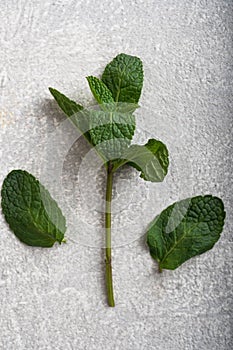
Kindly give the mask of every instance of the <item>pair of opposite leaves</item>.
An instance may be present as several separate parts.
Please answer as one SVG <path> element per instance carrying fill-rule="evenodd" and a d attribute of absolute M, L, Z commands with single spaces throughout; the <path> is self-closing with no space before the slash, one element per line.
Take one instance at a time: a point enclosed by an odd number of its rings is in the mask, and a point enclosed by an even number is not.
<path fill-rule="evenodd" d="M 151 138 L 145 145 L 130 145 L 135 129 L 135 118 L 133 114 L 138 105 L 143 83 L 143 69 L 141 59 L 124 54 L 119 54 L 106 66 L 101 80 L 95 77 L 87 77 L 90 88 L 95 98 L 100 106 L 100 110 L 88 110 L 54 89 L 49 89 L 55 99 L 62 110 L 96 150 L 105 165 L 111 163 L 113 173 L 125 164 L 132 166 L 141 172 L 141 177 L 145 180 L 153 182 L 162 182 L 167 173 L 169 163 L 167 147 L 160 141 Z M 225 214 L 223 202 L 219 198 L 208 195 L 185 199 L 170 206 L 154 219 L 147 232 L 147 242 L 151 255 L 159 264 L 160 269 L 174 269 L 193 256 L 201 254 L 212 248 L 219 238 L 223 229 Z M 2 209 L 9 226 L 21 241 L 32 246 L 51 247 L 56 241 L 60 243 L 64 240 L 64 234 L 66 230 L 66 221 L 59 207 L 44 187 L 34 176 L 23 170 L 14 170 L 8 174 L 3 183 L 2 190 Z"/>

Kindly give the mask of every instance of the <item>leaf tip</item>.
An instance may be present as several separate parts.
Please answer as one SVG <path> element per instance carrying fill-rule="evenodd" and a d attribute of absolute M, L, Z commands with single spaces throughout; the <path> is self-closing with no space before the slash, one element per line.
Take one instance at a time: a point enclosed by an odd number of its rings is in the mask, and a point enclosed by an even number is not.
<path fill-rule="evenodd" d="M 56 93 L 56 89 L 52 88 L 53 87 L 48 87 L 48 89 L 52 96 L 54 97 L 55 93 Z"/>

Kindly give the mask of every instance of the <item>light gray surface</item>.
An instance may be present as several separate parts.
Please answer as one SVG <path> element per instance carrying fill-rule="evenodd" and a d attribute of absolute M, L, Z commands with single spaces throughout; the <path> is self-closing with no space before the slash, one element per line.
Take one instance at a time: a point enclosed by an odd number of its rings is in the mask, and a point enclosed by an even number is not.
<path fill-rule="evenodd" d="M 85 232 L 68 229 L 66 245 L 44 250 L 23 246 L 10 231 L 1 215 L 0 220 L 1 233 L 0 248 L 0 350 L 7 350 L 68 350 L 72 349 L 181 350 L 229 350 L 233 348 L 232 327 L 232 199 L 232 125 L 232 63 L 233 1 L 192 1 L 188 0 L 108 1 L 24 1 L 2 0 L 0 26 L 1 39 L 0 62 L 1 105 L 0 126 L 1 159 L 0 176 L 1 183 L 8 172 L 15 168 L 22 168 L 32 172 L 42 180 L 45 176 L 46 162 L 50 164 L 50 140 L 64 119 L 49 95 L 47 87 L 52 86 L 83 103 L 93 102 L 84 77 L 91 74 L 100 74 L 108 61 L 121 52 L 137 55 L 144 61 L 145 81 L 141 101 L 142 109 L 138 117 L 139 139 L 144 139 L 144 128 L 167 143 L 171 156 L 170 172 L 164 184 L 158 185 L 140 182 L 134 171 L 117 176 L 115 196 L 119 195 L 123 208 L 114 223 L 114 234 L 120 237 L 113 252 L 113 267 L 116 302 L 116 309 L 107 308 L 105 298 L 103 253 L 101 249 L 101 214 L 92 208 L 97 197 L 101 203 L 101 191 L 92 187 L 94 179 L 102 187 L 101 174 L 95 175 L 95 167 L 91 166 L 83 183 L 77 172 L 88 146 L 77 140 L 64 160 L 64 191 L 66 199 L 47 181 L 48 186 L 65 212 L 70 212 L 66 204 L 71 199 L 73 210 L 78 208 L 78 217 L 97 229 L 98 241 L 91 244 L 95 238 Z M 223 197 L 227 213 L 226 226 L 221 239 L 211 251 L 182 265 L 179 269 L 158 274 L 156 265 L 149 256 L 143 235 L 151 218 L 172 202 L 192 195 L 210 193 Z M 70 140 L 73 131 L 69 129 L 64 135 L 64 140 Z M 120 218 L 129 225 L 124 231 Z M 89 213 L 82 209 L 89 204 Z"/>

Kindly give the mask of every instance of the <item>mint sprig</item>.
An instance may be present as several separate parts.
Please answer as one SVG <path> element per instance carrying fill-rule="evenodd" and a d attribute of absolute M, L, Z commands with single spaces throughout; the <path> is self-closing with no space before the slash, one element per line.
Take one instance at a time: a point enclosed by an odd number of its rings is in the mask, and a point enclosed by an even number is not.
<path fill-rule="evenodd" d="M 100 110 L 94 110 L 81 109 L 71 118 L 76 121 L 76 126 L 82 131 L 79 121 L 82 119 L 84 110 L 86 111 L 86 117 L 85 122 L 89 124 L 88 129 L 84 132 L 90 137 L 87 139 L 104 161 L 107 173 L 106 190 L 105 226 L 106 234 L 106 279 L 108 302 L 110 306 L 115 306 L 113 291 L 112 272 L 111 249 L 111 212 L 112 190 L 114 178 L 114 173 L 120 169 L 123 165 L 128 164 L 141 172 L 141 177 L 147 181 L 158 182 L 162 181 L 167 174 L 169 162 L 168 157 L 168 151 L 165 145 L 160 141 L 153 139 L 149 140 L 145 145 L 131 145 L 135 129 L 135 119 L 134 112 L 138 106 L 138 102 L 140 97 L 143 84 L 143 67 L 140 59 L 131 55 L 120 54 L 107 65 L 102 76 L 102 80 L 92 76 L 87 77 L 89 85 L 94 97 L 100 106 Z M 64 109 L 64 95 L 54 89 L 50 88 L 50 91 L 55 98 L 58 104 L 70 119 L 70 113 L 66 113 L 66 109 L 71 110 L 73 102 Z M 66 103 L 70 100 L 66 98 Z"/>

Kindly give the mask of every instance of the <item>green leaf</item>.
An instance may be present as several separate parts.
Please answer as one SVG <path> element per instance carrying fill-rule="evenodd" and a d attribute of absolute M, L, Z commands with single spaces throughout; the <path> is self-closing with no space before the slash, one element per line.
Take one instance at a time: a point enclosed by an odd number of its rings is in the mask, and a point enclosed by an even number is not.
<path fill-rule="evenodd" d="M 49 87 L 49 90 L 52 95 L 58 104 L 59 106 L 68 117 L 70 117 L 76 113 L 77 113 L 83 109 L 83 106 L 80 105 L 75 102 L 76 101 L 71 100 L 63 94 L 61 93 L 57 90 L 53 88 Z"/>
<path fill-rule="evenodd" d="M 160 141 L 154 139 L 150 139 L 145 145 L 131 145 L 125 152 L 122 156 L 123 159 L 118 161 L 114 163 L 114 171 L 124 164 L 128 164 L 135 168 L 139 171 L 141 171 L 140 177 L 147 181 L 156 182 L 162 182 L 167 173 L 169 164 L 168 151 L 166 146 Z"/>
<path fill-rule="evenodd" d="M 124 151 L 130 144 L 134 133 L 135 127 L 135 120 L 134 116 L 130 113 L 123 113 L 115 111 L 92 111 L 90 114 L 90 131 L 89 131 L 92 144 L 95 146 L 97 152 L 102 154 L 103 158 L 108 161 L 120 157 Z"/>
<path fill-rule="evenodd" d="M 138 57 L 127 55 L 122 53 L 115 57 L 106 67 L 102 76 L 102 80 L 112 93 L 113 98 L 117 102 L 137 103 L 140 97 L 143 84 L 143 68 L 142 61 Z"/>
<path fill-rule="evenodd" d="M 63 94 L 59 92 L 59 91 L 55 89 L 50 87 L 49 90 L 52 95 L 62 110 L 69 118 L 78 129 L 87 139 L 90 143 L 89 126 L 89 114 L 87 110 L 84 110 L 83 106 L 79 105 L 75 101 L 71 100 Z"/>
<path fill-rule="evenodd" d="M 3 183 L 1 194 L 2 198 L 1 204 L 3 213 L 7 222 L 14 233 L 21 241 L 30 246 L 51 247 L 57 240 L 60 244 L 63 240 L 66 229 L 66 224 L 65 219 L 61 211 L 56 202 L 52 198 L 47 190 L 39 182 L 34 176 L 27 172 L 22 170 L 13 170 L 8 174 Z"/>
<path fill-rule="evenodd" d="M 93 76 L 89 76 L 86 78 L 89 84 L 89 86 L 93 94 L 93 95 L 99 104 L 110 104 L 114 102 L 114 100 L 111 92 L 105 84 L 99 79 Z"/>
<path fill-rule="evenodd" d="M 166 208 L 152 223 L 147 234 L 147 241 L 150 251 L 151 256 L 158 261 L 160 269 L 164 268 L 174 270 L 191 257 L 202 254 L 213 247 L 218 240 L 223 229 L 225 216 L 224 206 L 222 200 L 217 197 L 207 195 L 184 199 Z"/>

